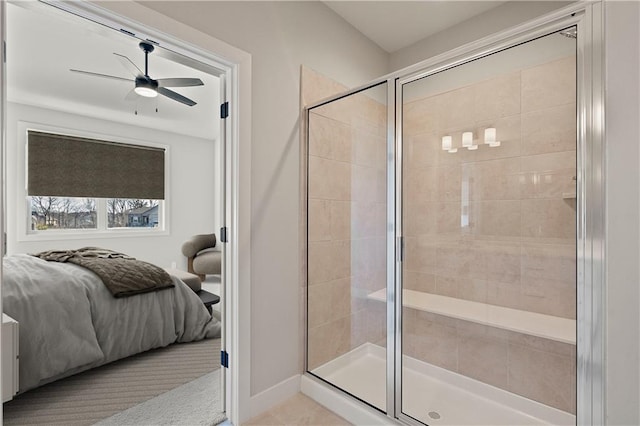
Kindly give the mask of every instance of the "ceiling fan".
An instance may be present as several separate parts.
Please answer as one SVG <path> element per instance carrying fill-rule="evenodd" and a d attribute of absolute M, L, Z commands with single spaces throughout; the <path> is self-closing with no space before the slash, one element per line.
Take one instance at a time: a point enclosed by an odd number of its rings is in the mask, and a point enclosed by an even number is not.
<path fill-rule="evenodd" d="M 145 97 L 155 97 L 160 94 L 188 106 L 195 106 L 196 102 L 166 87 L 178 87 L 201 86 L 205 84 L 198 78 L 174 78 L 154 79 L 149 76 L 148 69 L 148 55 L 155 49 L 152 44 L 142 41 L 138 46 L 144 51 L 145 57 L 145 68 L 144 73 L 126 56 L 114 53 L 118 59 L 127 70 L 132 73 L 135 78 L 131 79 L 115 76 L 73 69 L 70 69 L 70 71 L 88 75 L 136 83 L 134 89 L 127 95 L 125 99 L 131 99 L 138 95 Z"/>

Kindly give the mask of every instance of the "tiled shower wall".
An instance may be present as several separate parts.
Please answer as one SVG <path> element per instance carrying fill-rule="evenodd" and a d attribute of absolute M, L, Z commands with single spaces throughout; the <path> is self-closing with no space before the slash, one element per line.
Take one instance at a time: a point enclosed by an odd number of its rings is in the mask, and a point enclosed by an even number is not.
<path fill-rule="evenodd" d="M 406 241 L 406 260 L 404 264 L 404 288 L 414 290 L 572 319 L 576 318 L 576 202 L 575 198 L 576 150 L 575 58 L 573 56 L 404 104 L 404 233 Z M 575 414 L 575 346 L 417 311 L 405 308 L 403 333 L 405 354 L 519 394 Z M 473 131 L 475 143 L 481 143 L 486 127 L 496 127 L 501 146 L 493 148 L 482 144 L 475 152 L 460 147 L 462 131 Z M 442 150 L 441 141 L 443 135 L 451 135 L 459 152 L 451 153 Z M 408 94 L 413 89 L 405 85 Z"/>
<path fill-rule="evenodd" d="M 405 288 L 573 319 L 576 314 L 575 238 L 576 218 L 575 192 L 576 148 L 575 57 L 570 57 L 413 102 L 404 105 L 405 170 L 404 217 L 404 232 L 406 239 Z M 452 135 L 459 148 L 462 131 L 472 131 L 481 144 L 485 127 L 496 127 L 501 146 L 492 148 L 484 144 L 474 151 L 460 148 L 456 154 L 441 150 L 441 136 Z"/>
<path fill-rule="evenodd" d="M 404 232 L 406 244 L 404 288 L 568 318 L 575 318 L 575 196 L 576 128 L 575 115 L 575 56 L 404 104 Z M 385 159 L 385 106 L 361 94 L 314 110 L 310 122 L 309 166 L 308 293 L 308 366 L 311 370 L 368 341 L 384 345 L 386 334 L 384 304 L 366 299 L 366 294 L 385 287 Z M 575 346 L 405 308 L 403 336 L 404 354 L 485 382 L 575 414 Z M 459 150 L 455 155 L 441 150 L 441 136 L 452 135 L 459 148 L 462 131 L 473 131 L 477 140 L 486 127 L 496 127 L 501 147 L 482 146 L 476 151 Z M 304 67 L 302 73 L 302 104 L 307 104 L 347 89 Z"/>
<path fill-rule="evenodd" d="M 308 367 L 311 370 L 367 342 L 383 343 L 386 336 L 386 311 L 383 304 L 366 299 L 366 295 L 385 286 L 386 274 L 386 243 L 385 232 L 386 208 L 386 106 L 370 97 L 368 93 L 364 92 L 313 110 L 309 121 L 308 242 Z M 310 69 L 302 68 L 303 103 L 308 104 L 346 89 Z"/>

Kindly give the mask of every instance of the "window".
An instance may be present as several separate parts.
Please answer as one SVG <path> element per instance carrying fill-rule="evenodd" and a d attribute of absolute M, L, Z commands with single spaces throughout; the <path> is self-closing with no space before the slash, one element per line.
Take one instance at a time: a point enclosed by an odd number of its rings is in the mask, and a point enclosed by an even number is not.
<path fill-rule="evenodd" d="M 159 226 L 160 200 L 124 199 L 107 199 L 107 223 L 108 228 L 155 228 Z"/>
<path fill-rule="evenodd" d="M 46 196 L 34 196 L 29 197 L 30 205 L 30 227 L 31 231 L 40 231 L 58 229 L 96 229 L 97 225 L 96 199 L 89 198 L 56 197 Z"/>
<path fill-rule="evenodd" d="M 130 230 L 142 230 L 161 231 L 164 227 L 165 149 L 160 148 L 28 130 L 27 135 L 27 174 L 28 226 L 30 234 L 64 230 L 72 232 Z"/>

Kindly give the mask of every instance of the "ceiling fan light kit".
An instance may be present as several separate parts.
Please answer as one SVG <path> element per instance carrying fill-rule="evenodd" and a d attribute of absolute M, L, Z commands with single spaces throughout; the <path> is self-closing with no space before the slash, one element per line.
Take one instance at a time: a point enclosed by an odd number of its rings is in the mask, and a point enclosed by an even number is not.
<path fill-rule="evenodd" d="M 157 97 L 158 93 L 158 85 L 157 81 L 156 81 L 142 77 L 136 77 L 136 86 L 134 89 L 135 93 L 141 96 L 150 98 Z"/>
<path fill-rule="evenodd" d="M 159 93 L 164 96 L 188 106 L 195 106 L 196 102 L 167 88 L 168 87 L 180 87 L 201 86 L 205 84 L 198 78 L 179 78 L 153 79 L 149 76 L 148 67 L 148 56 L 154 49 L 154 45 L 144 41 L 139 43 L 139 47 L 144 51 L 145 57 L 145 62 L 144 73 L 126 56 L 114 53 L 118 58 L 125 68 L 131 72 L 135 78 L 134 80 L 103 74 L 72 69 L 69 71 L 100 77 L 134 82 L 135 86 L 132 92 L 141 96 L 150 98 L 157 97 Z"/>

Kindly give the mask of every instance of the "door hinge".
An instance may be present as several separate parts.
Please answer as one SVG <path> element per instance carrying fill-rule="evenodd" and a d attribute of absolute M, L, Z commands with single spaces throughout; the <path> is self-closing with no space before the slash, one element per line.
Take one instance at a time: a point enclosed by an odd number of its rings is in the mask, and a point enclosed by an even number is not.
<path fill-rule="evenodd" d="M 225 350 L 221 351 L 221 366 L 227 368 L 228 368 L 228 354 Z"/>
<path fill-rule="evenodd" d="M 228 243 L 227 227 L 222 227 L 220 230 L 220 241 L 223 243 Z"/>
<path fill-rule="evenodd" d="M 220 118 L 223 119 L 227 118 L 229 115 L 229 104 L 228 102 L 224 102 L 220 107 Z"/>

